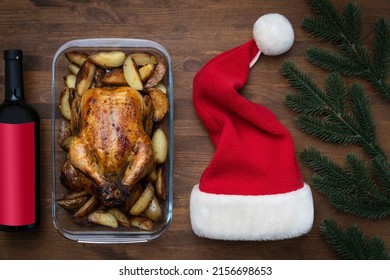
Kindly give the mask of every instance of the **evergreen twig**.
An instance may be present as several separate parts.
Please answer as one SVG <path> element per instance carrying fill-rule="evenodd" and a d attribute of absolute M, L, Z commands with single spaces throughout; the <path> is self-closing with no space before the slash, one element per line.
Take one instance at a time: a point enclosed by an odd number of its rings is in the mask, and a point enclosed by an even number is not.
<path fill-rule="evenodd" d="M 300 155 L 300 159 L 315 172 L 312 178 L 313 184 L 319 192 L 326 194 L 331 205 L 347 213 L 368 218 L 382 218 L 390 215 L 390 191 L 382 189 L 376 182 L 371 164 L 367 163 L 360 157 L 353 153 L 348 154 L 345 158 L 345 166 L 341 167 L 323 153 L 312 147 L 308 147 Z"/>
<path fill-rule="evenodd" d="M 366 79 L 375 89 L 380 94 L 388 101 L 390 101 L 390 86 L 387 81 L 390 68 L 390 23 L 383 18 L 378 19 L 375 24 L 374 30 L 375 40 L 371 55 L 367 46 L 362 41 L 361 37 L 363 22 L 362 16 L 359 5 L 355 3 L 347 3 L 341 12 L 338 12 L 335 6 L 328 0 L 309 0 L 309 4 L 314 14 L 307 17 L 302 21 L 302 28 L 314 37 L 333 43 L 339 48 L 339 52 L 328 51 L 317 47 L 309 47 L 307 53 L 307 57 L 310 62 L 330 71 L 336 71 L 349 76 L 358 76 Z"/>
<path fill-rule="evenodd" d="M 313 79 L 301 70 L 292 62 L 285 62 L 282 66 L 281 71 L 286 77 L 290 85 L 295 91 L 289 92 L 286 97 L 286 104 L 293 110 L 299 114 L 297 118 L 297 125 L 302 131 L 326 141 L 345 145 L 352 144 L 358 144 L 369 154 L 375 157 L 378 156 L 387 160 L 385 153 L 378 143 L 374 121 L 367 96 L 361 86 L 354 84 L 350 87 L 346 87 L 338 73 L 332 73 L 325 77 L 325 89 L 319 88 Z"/>
<path fill-rule="evenodd" d="M 363 260 L 390 260 L 390 252 L 385 248 L 384 241 L 376 237 L 367 238 L 357 225 L 353 225 L 345 229 L 341 228 L 334 220 L 329 219 L 323 221 L 320 226 L 320 232 L 325 236 L 326 240 L 341 258 L 350 260 L 354 259 Z"/>

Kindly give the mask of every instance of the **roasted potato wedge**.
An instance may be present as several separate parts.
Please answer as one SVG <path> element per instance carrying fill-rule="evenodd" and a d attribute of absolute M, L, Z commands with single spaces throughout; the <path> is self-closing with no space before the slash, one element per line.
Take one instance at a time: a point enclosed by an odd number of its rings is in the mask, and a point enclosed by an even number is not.
<path fill-rule="evenodd" d="M 100 67 L 96 67 L 94 79 L 94 87 L 103 87 L 103 80 L 105 75 L 105 71 L 101 68 Z"/>
<path fill-rule="evenodd" d="M 70 127 L 70 122 L 65 120 L 60 123 L 60 125 L 59 130 L 57 136 L 59 146 L 66 152 L 70 151 L 69 150 L 69 146 L 71 142 L 72 138 L 72 135 Z"/>
<path fill-rule="evenodd" d="M 75 89 L 73 88 L 69 88 L 69 103 L 71 107 L 72 105 L 72 104 L 75 99 L 76 97 L 77 99 L 77 94 L 75 93 Z"/>
<path fill-rule="evenodd" d="M 125 61 L 126 57 L 125 53 L 121 51 L 113 51 L 103 52 L 104 51 L 93 54 L 89 56 L 89 58 L 93 63 L 103 68 L 105 68 L 109 69 L 118 67 L 123 65 L 124 61 Z"/>
<path fill-rule="evenodd" d="M 89 200 L 90 196 L 90 195 L 88 191 L 84 190 L 81 190 L 83 191 L 71 192 L 69 193 L 64 196 L 63 199 L 73 199 L 83 197 L 88 197 Z"/>
<path fill-rule="evenodd" d="M 162 166 L 159 166 L 156 171 L 155 191 L 155 192 L 158 198 L 162 200 L 166 200 L 167 196 L 167 188 L 164 174 Z"/>
<path fill-rule="evenodd" d="M 169 109 L 169 104 L 167 96 L 160 90 L 156 88 L 151 88 L 149 89 L 148 90 L 148 95 L 151 97 L 153 105 L 154 111 L 153 120 L 154 122 L 158 122 L 162 120 Z"/>
<path fill-rule="evenodd" d="M 72 74 L 69 74 L 63 77 L 65 86 L 70 89 L 73 88 L 74 90 L 76 83 L 76 75 Z"/>
<path fill-rule="evenodd" d="M 159 220 L 162 216 L 162 210 L 160 205 L 156 197 L 153 197 L 153 198 L 147 209 L 146 209 L 144 213 L 145 213 L 146 217 L 153 221 L 155 221 Z"/>
<path fill-rule="evenodd" d="M 143 83 L 139 73 L 139 71 L 136 64 L 131 56 L 129 54 L 125 60 L 123 67 L 124 76 L 126 81 L 129 86 L 137 90 L 143 90 Z"/>
<path fill-rule="evenodd" d="M 156 56 L 152 54 L 144 52 L 138 52 L 130 54 L 137 66 L 143 66 L 149 64 L 157 65 L 158 64 L 158 60 Z"/>
<path fill-rule="evenodd" d="M 96 210 L 99 205 L 99 203 L 95 196 L 92 196 L 74 215 L 74 218 L 77 222 L 77 220 L 87 216 L 95 210 Z"/>
<path fill-rule="evenodd" d="M 152 230 L 153 226 L 153 222 L 152 221 L 148 219 L 143 217 L 138 217 L 139 216 L 135 217 L 131 217 L 129 218 L 130 226 L 132 226 L 140 229 L 149 231 Z"/>
<path fill-rule="evenodd" d="M 65 55 L 69 62 L 76 65 L 80 67 L 88 58 L 88 54 L 81 52 L 76 51 L 72 51 L 70 52 L 66 52 Z"/>
<path fill-rule="evenodd" d="M 157 173 L 155 169 L 152 169 L 148 175 L 147 180 L 149 181 L 147 182 L 152 182 L 154 183 L 157 179 Z"/>
<path fill-rule="evenodd" d="M 154 153 L 155 163 L 160 164 L 164 163 L 167 157 L 168 149 L 168 141 L 164 131 L 160 128 L 157 128 L 154 132 L 152 138 L 152 144 Z"/>
<path fill-rule="evenodd" d="M 63 163 L 61 170 L 60 179 L 61 184 L 67 189 L 71 191 L 81 191 L 84 189 L 83 186 L 79 172 L 75 169 L 69 160 L 68 160 Z"/>
<path fill-rule="evenodd" d="M 59 205 L 66 210 L 69 211 L 73 212 L 74 210 L 79 208 L 83 206 L 89 199 L 89 197 L 87 196 L 83 196 L 81 197 L 69 198 L 65 198 L 57 201 L 58 205 Z"/>
<path fill-rule="evenodd" d="M 71 112 L 70 127 L 72 135 L 78 136 L 80 129 L 80 122 L 81 124 L 80 116 L 81 112 L 80 110 L 80 106 L 81 98 L 77 97 L 73 100 L 71 107 Z"/>
<path fill-rule="evenodd" d="M 165 85 L 161 82 L 159 83 L 154 87 L 160 90 L 165 94 L 167 94 L 167 89 Z"/>
<path fill-rule="evenodd" d="M 78 192 L 85 191 L 92 194 L 92 190 L 94 186 L 93 182 L 80 172 L 76 169 L 73 166 L 69 160 L 66 160 L 63 165 L 61 169 L 60 180 L 61 184 L 67 189 L 72 192 Z"/>
<path fill-rule="evenodd" d="M 80 69 L 78 66 L 72 63 L 68 64 L 68 69 L 71 74 L 76 75 L 77 75 L 77 74 Z"/>
<path fill-rule="evenodd" d="M 126 80 L 123 72 L 123 68 L 116 68 L 111 71 L 105 74 L 103 78 L 102 83 L 106 85 L 117 86 L 123 86 L 127 85 L 127 81 Z"/>
<path fill-rule="evenodd" d="M 148 207 L 152 200 L 154 196 L 154 188 L 152 184 L 148 184 L 143 192 L 139 198 L 131 208 L 130 210 L 130 214 L 133 215 L 139 215 L 145 211 Z"/>
<path fill-rule="evenodd" d="M 118 226 L 118 222 L 114 215 L 112 213 L 100 210 L 95 210 L 97 211 L 94 211 L 88 215 L 88 221 L 93 223 L 98 224 L 105 226 L 107 226 L 113 228 L 117 228 Z"/>
<path fill-rule="evenodd" d="M 125 203 L 124 209 L 126 213 L 129 213 L 132 207 L 142 194 L 143 190 L 142 186 L 140 184 L 136 184 L 131 190 L 129 195 Z"/>
<path fill-rule="evenodd" d="M 75 88 L 77 94 L 81 97 L 84 93 L 84 92 L 90 88 L 94 80 L 96 68 L 95 64 L 90 61 L 91 60 L 86 60 L 82 65 L 76 77 L 76 81 Z"/>
<path fill-rule="evenodd" d="M 164 58 L 160 57 L 158 61 L 158 63 L 153 72 L 153 74 L 147 82 L 145 86 L 145 88 L 149 88 L 154 87 L 162 80 L 166 72 L 167 67 L 166 62 Z"/>
<path fill-rule="evenodd" d="M 70 120 L 71 118 L 71 114 L 70 95 L 70 90 L 68 87 L 64 87 L 61 93 L 60 98 L 60 103 L 59 105 L 60 111 L 62 115 L 66 120 Z"/>
<path fill-rule="evenodd" d="M 145 64 L 147 65 L 143 66 L 140 68 L 139 69 L 140 76 L 142 81 L 145 82 L 151 77 L 155 68 L 156 67 L 152 64 Z"/>
<path fill-rule="evenodd" d="M 107 211 L 110 213 L 115 217 L 119 224 L 123 226 L 128 227 L 130 226 L 129 218 L 127 217 L 125 213 L 123 213 L 120 209 L 116 208 L 112 208 Z"/>
<path fill-rule="evenodd" d="M 152 100 L 150 96 L 149 95 L 145 95 L 144 98 L 143 121 L 145 132 L 150 136 L 152 135 L 154 124 L 153 120 L 154 114 L 154 109 Z"/>
<path fill-rule="evenodd" d="M 73 136 L 69 136 L 69 137 L 65 139 L 60 143 L 59 144 L 62 149 L 66 152 L 69 152 L 70 146 L 74 138 Z"/>

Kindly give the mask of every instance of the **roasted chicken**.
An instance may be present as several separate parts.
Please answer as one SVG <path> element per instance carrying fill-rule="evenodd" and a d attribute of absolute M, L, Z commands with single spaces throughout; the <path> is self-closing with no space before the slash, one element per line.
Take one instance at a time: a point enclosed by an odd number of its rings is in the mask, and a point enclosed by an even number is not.
<path fill-rule="evenodd" d="M 122 87 L 110 88 L 90 88 L 83 94 L 79 103 L 78 114 L 79 126 L 69 148 L 69 158 L 72 165 L 95 183 L 94 194 L 105 206 L 113 206 L 123 203 L 132 187 L 150 171 L 154 162 L 152 143 L 149 135 L 145 132 L 143 122 L 144 108 L 142 95 L 136 90 L 129 87 Z"/>

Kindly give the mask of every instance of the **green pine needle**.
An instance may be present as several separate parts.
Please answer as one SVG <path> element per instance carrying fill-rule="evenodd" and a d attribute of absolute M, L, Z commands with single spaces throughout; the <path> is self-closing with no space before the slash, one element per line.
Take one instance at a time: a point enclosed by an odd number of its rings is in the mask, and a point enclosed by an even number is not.
<path fill-rule="evenodd" d="M 329 219 L 323 221 L 320 226 L 320 232 L 335 251 L 341 258 L 349 260 L 390 260 L 390 252 L 386 248 L 382 239 L 375 237 L 368 238 L 360 229 L 357 225 L 353 225 L 345 229 L 341 228 L 334 220 Z"/>
<path fill-rule="evenodd" d="M 309 0 L 309 6 L 311 7 L 313 14 L 304 18 L 301 24 L 302 28 L 312 36 L 322 40 L 328 41 L 334 44 L 339 48 L 339 52 L 329 51 L 314 47 L 309 48 L 307 54 L 308 60 L 314 64 L 330 71 L 336 71 L 349 76 L 358 76 L 366 79 L 375 89 L 375 90 L 387 100 L 390 101 L 390 86 L 387 81 L 390 68 L 390 23 L 382 18 L 376 22 L 374 30 L 375 42 L 371 54 L 368 47 L 362 41 L 362 32 L 363 22 L 360 7 L 355 3 L 347 3 L 339 13 L 333 3 L 329 0 Z"/>

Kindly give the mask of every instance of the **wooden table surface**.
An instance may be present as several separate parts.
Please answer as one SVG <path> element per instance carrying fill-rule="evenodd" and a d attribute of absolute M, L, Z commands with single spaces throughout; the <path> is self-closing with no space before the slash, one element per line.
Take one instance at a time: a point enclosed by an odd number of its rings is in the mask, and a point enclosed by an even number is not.
<path fill-rule="evenodd" d="M 192 232 L 189 217 L 189 194 L 212 157 L 214 148 L 202 124 L 195 113 L 192 102 L 192 82 L 195 74 L 209 59 L 218 54 L 248 41 L 252 35 L 252 26 L 260 15 L 274 12 L 284 14 L 293 24 L 295 31 L 295 43 L 288 53 L 278 57 L 262 57 L 253 69 L 248 82 L 242 93 L 247 98 L 270 108 L 292 133 L 298 155 L 307 145 L 313 145 L 338 161 L 350 150 L 357 150 L 356 147 L 342 147 L 322 142 L 304 134 L 296 128 L 294 120 L 295 115 L 283 102 L 289 87 L 279 70 L 281 63 L 287 59 L 292 60 L 320 81 L 326 73 L 306 62 L 305 56 L 307 47 L 312 44 L 328 46 L 308 36 L 300 27 L 300 21 L 310 12 L 306 0 L 289 0 L 267 1 L 252 0 L 240 1 L 232 0 L 156 1 L 124 0 L 102 1 L 95 0 L 81 1 L 51 0 L 2 0 L 0 7 L 0 49 L 19 48 L 24 51 L 25 85 L 26 99 L 39 111 L 41 118 L 43 184 L 42 213 L 42 224 L 38 231 L 18 233 L 0 233 L 0 259 L 334 259 L 338 258 L 319 234 L 319 223 L 326 218 L 335 218 L 343 227 L 357 223 L 367 235 L 381 236 L 390 250 L 390 219 L 369 220 L 345 214 L 330 206 L 325 196 L 313 189 L 315 208 L 315 219 L 313 228 L 307 235 L 290 240 L 259 242 L 234 242 L 218 241 L 199 238 Z M 51 184 L 52 180 L 50 139 L 51 97 L 51 66 L 54 55 L 59 46 L 73 38 L 117 37 L 150 39 L 159 42 L 169 51 L 173 62 L 175 133 L 173 220 L 165 234 L 157 240 L 148 243 L 119 245 L 80 244 L 63 238 L 53 226 L 51 215 Z M 390 156 L 389 106 L 365 84 L 373 109 L 380 141 L 386 151 Z M 372 41 L 371 29 L 376 19 L 383 16 L 390 18 L 390 0 L 357 0 L 363 10 L 365 24 L 364 39 Z M 1 83 L 0 100 L 4 98 L 4 65 L 2 61 L 0 79 Z M 301 164 L 304 180 L 311 183 L 311 171 Z M 348 1 L 333 0 L 339 8 Z"/>

